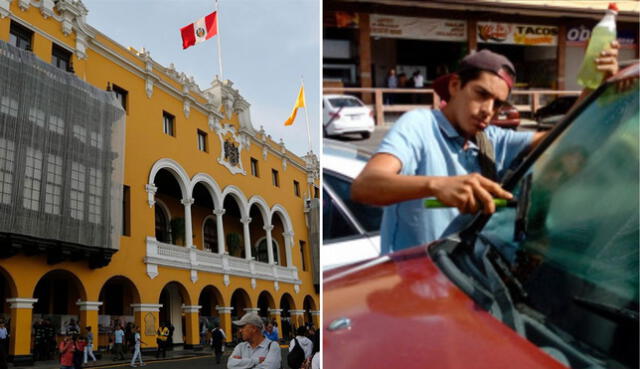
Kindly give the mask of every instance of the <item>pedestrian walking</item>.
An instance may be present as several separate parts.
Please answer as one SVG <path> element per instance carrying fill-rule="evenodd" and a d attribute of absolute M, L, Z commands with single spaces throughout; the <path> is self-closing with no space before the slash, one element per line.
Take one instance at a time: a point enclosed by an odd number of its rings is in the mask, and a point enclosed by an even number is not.
<path fill-rule="evenodd" d="M 73 359 L 74 369 L 82 369 L 84 352 L 86 347 L 86 341 L 84 337 L 82 336 L 78 336 L 76 340 L 74 340 L 74 350 Z"/>
<path fill-rule="evenodd" d="M 228 361 L 227 366 L 228 369 L 247 369 L 251 368 L 272 369 L 278 369 L 281 365 L 281 354 L 279 345 L 263 336 L 264 325 L 262 320 L 256 313 L 247 313 L 239 321 L 233 321 L 234 325 L 239 326 L 243 342 L 237 345 L 234 349 Z"/>
<path fill-rule="evenodd" d="M 0 369 L 7 369 L 7 345 L 9 338 L 9 334 L 4 321 L 0 321 Z"/>
<path fill-rule="evenodd" d="M 83 359 L 83 363 L 87 365 L 88 359 L 90 356 L 95 363 L 96 359 L 93 353 L 93 342 L 94 338 L 91 325 L 86 327 L 87 333 L 87 343 L 85 347 L 84 346 Z"/>
<path fill-rule="evenodd" d="M 297 328 L 296 335 L 293 340 L 290 341 L 289 349 L 289 353 L 287 357 L 288 363 L 290 368 L 295 369 L 299 369 L 309 358 L 310 360 L 313 350 L 313 344 L 311 340 L 306 337 L 307 331 L 306 326 L 301 326 Z"/>
<path fill-rule="evenodd" d="M 220 327 L 219 323 L 215 323 L 214 328 L 211 333 L 212 333 L 212 348 L 214 352 L 217 365 L 221 362 L 222 355 L 223 353 L 224 343 L 226 339 L 226 336 L 224 332 Z"/>
<path fill-rule="evenodd" d="M 130 366 L 132 367 L 136 367 L 135 361 L 137 357 L 138 361 L 139 359 L 139 366 L 145 366 L 144 362 L 142 361 L 141 352 L 141 344 L 146 344 L 145 342 L 141 341 L 140 328 L 134 325 L 133 327 L 134 335 L 134 352 L 132 357 Z"/>
<path fill-rule="evenodd" d="M 278 341 L 278 336 L 277 331 L 275 331 L 272 323 L 267 323 L 265 330 L 263 333 L 265 337 L 273 341 Z"/>
<path fill-rule="evenodd" d="M 159 358 L 161 353 L 163 358 L 166 357 L 166 345 L 167 339 L 169 335 L 169 329 L 166 327 L 165 323 L 160 323 L 160 327 L 158 329 L 156 333 L 156 340 L 158 347 L 156 355 L 156 358 Z"/>
<path fill-rule="evenodd" d="M 73 369 L 73 363 L 74 353 L 75 349 L 73 340 L 71 335 L 67 333 L 62 341 L 59 346 L 59 350 L 60 358 L 61 369 Z"/>
<path fill-rule="evenodd" d="M 125 359 L 123 351 L 123 346 L 124 336 L 125 334 L 122 328 L 122 326 L 118 325 L 114 333 L 114 344 L 113 357 L 113 361 L 119 360 L 123 360 Z"/>

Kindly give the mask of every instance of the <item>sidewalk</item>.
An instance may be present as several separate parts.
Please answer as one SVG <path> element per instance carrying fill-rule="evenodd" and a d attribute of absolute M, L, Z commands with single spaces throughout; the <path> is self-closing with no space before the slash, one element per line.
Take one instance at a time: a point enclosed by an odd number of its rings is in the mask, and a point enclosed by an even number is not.
<path fill-rule="evenodd" d="M 155 352 L 142 353 L 142 359 L 145 364 L 168 359 L 173 359 L 194 357 L 203 356 L 210 356 L 214 354 L 210 347 L 205 347 L 203 350 L 195 351 L 191 349 L 187 350 L 184 350 L 178 346 L 174 348 L 174 350 L 166 352 L 166 358 L 156 359 Z M 105 366 L 109 366 L 126 364 L 128 367 L 133 353 L 125 353 L 125 360 L 120 360 L 114 361 L 111 354 L 105 352 L 101 352 L 102 358 L 94 362 L 90 360 L 83 368 L 93 368 Z M 58 360 L 49 360 L 47 361 L 36 361 L 31 368 L 45 369 L 60 369 L 60 364 Z M 26 366 L 13 366 L 13 364 L 9 364 L 9 368 L 30 368 Z M 234 348 L 226 348 L 224 355 L 228 355 Z"/>

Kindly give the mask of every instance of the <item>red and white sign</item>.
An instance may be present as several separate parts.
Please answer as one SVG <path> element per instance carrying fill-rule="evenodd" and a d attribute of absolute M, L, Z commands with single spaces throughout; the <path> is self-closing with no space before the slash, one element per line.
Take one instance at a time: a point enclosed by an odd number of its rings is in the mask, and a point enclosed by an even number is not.
<path fill-rule="evenodd" d="M 466 21 L 462 20 L 433 19 L 427 18 L 420 18 L 372 14 L 370 17 L 370 35 L 374 37 L 399 38 L 408 39 L 433 40 L 450 41 L 465 41 L 467 38 L 467 29 Z"/>
<path fill-rule="evenodd" d="M 217 34 L 217 12 L 213 12 L 191 24 L 180 29 L 183 43 L 183 49 L 184 49 L 209 39 Z"/>
<path fill-rule="evenodd" d="M 558 28 L 554 26 L 534 25 L 487 22 L 478 22 L 477 27 L 477 41 L 483 43 L 510 44 L 532 46 L 553 46 L 557 45 L 558 35 Z"/>

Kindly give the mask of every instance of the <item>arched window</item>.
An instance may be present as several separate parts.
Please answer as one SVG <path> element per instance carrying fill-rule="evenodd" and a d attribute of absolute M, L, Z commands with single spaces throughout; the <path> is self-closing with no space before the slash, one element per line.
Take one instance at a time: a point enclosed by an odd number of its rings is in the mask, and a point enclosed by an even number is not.
<path fill-rule="evenodd" d="M 210 218 L 205 219 L 203 234 L 204 232 L 204 250 L 216 251 L 218 250 L 217 229 L 216 222 Z"/>
<path fill-rule="evenodd" d="M 156 201 L 155 212 L 155 224 L 156 228 L 155 232 L 156 238 L 159 242 L 167 243 L 171 243 L 170 223 L 168 214 L 165 211 L 162 206 L 160 206 Z"/>
<path fill-rule="evenodd" d="M 268 263 L 268 254 L 266 238 L 263 238 L 258 244 L 257 251 L 256 260 L 262 262 Z M 276 241 L 272 240 L 273 254 L 275 264 L 279 264 L 279 260 L 278 247 Z"/>

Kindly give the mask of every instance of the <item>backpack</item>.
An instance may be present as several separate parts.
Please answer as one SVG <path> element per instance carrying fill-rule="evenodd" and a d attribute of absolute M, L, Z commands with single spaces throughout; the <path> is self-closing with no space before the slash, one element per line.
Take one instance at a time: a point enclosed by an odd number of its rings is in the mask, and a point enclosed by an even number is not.
<path fill-rule="evenodd" d="M 300 344 L 296 338 L 294 338 L 295 344 L 294 348 L 287 354 L 287 363 L 290 369 L 296 369 L 300 368 L 303 363 L 305 359 L 305 354 Z"/>

